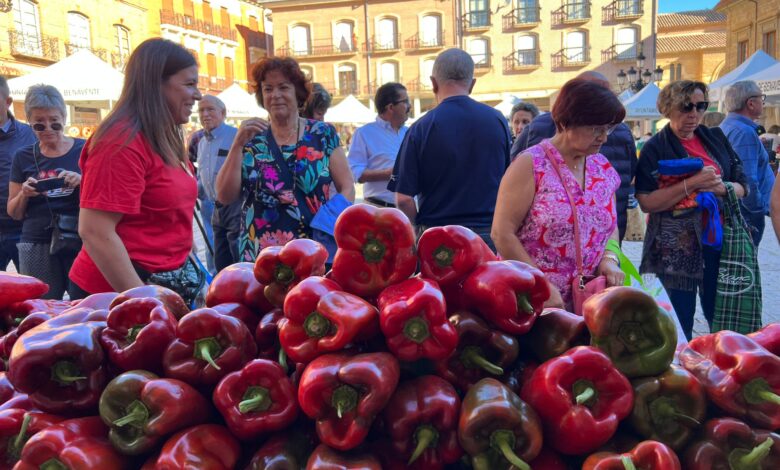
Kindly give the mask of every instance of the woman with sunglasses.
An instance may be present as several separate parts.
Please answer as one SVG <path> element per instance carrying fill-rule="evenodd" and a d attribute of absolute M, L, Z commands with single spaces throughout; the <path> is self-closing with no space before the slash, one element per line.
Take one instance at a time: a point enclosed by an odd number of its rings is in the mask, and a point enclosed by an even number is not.
<path fill-rule="evenodd" d="M 78 160 L 85 141 L 65 136 L 64 131 L 67 110 L 63 97 L 55 87 L 48 85 L 36 85 L 29 88 L 24 101 L 26 116 L 38 140 L 35 144 L 19 149 L 13 159 L 9 189 L 8 213 L 14 219 L 23 221 L 21 240 L 18 245 L 21 273 L 39 278 L 51 286 L 44 298 L 61 299 L 68 286 L 68 273 L 78 251 L 61 251 L 55 254 L 50 254 L 54 215 L 66 215 L 79 216 L 79 189 L 81 178 Z"/>
<path fill-rule="evenodd" d="M 687 338 L 691 338 L 698 291 L 705 318 L 712 325 L 720 250 L 701 242 L 705 228 L 701 211 L 692 210 L 697 192 L 711 192 L 716 196 L 721 207 L 721 198 L 727 194 L 724 182 L 731 182 L 738 197 L 745 196 L 745 178 L 739 159 L 721 130 L 704 126 L 700 122 L 709 105 L 707 85 L 700 82 L 685 80 L 669 83 L 660 93 L 656 103 L 659 111 L 670 122 L 660 131 L 646 142 L 641 151 L 636 174 L 636 197 L 643 211 L 649 214 L 640 269 L 641 273 L 655 273 L 667 291 Z M 694 173 L 673 177 L 659 175 L 660 160 L 678 160 L 690 158 L 700 159 L 704 166 Z"/>

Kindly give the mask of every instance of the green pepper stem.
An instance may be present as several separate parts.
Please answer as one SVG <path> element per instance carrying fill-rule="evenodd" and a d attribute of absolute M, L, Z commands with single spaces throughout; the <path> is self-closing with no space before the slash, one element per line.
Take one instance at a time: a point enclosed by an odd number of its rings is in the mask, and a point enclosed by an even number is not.
<path fill-rule="evenodd" d="M 362 254 L 367 263 L 378 263 L 383 259 L 387 248 L 381 241 L 375 238 L 370 234 L 366 237 L 366 242 L 362 248 Z"/>
<path fill-rule="evenodd" d="M 52 378 L 56 381 L 66 385 L 69 385 L 74 382 L 86 379 L 86 377 L 78 375 L 80 371 L 75 363 L 68 361 L 58 361 L 53 365 L 51 370 L 52 374 Z"/>
<path fill-rule="evenodd" d="M 238 405 L 239 411 L 243 414 L 256 411 L 261 412 L 267 411 L 271 407 L 272 403 L 268 389 L 258 386 L 253 386 L 248 388 L 247 389 L 242 400 Z"/>
<path fill-rule="evenodd" d="M 760 377 L 752 380 L 743 386 L 742 392 L 746 402 L 752 405 L 759 405 L 767 402 L 775 404 L 780 404 L 780 396 L 773 391 L 766 379 Z"/>
<path fill-rule="evenodd" d="M 285 371 L 285 372 L 288 371 L 287 355 L 286 354 L 284 350 L 285 349 L 280 348 L 278 356 L 278 361 Z"/>
<path fill-rule="evenodd" d="M 435 249 L 432 254 L 434 260 L 439 267 L 448 267 L 453 264 L 454 258 L 454 250 L 443 244 Z"/>
<path fill-rule="evenodd" d="M 763 400 L 780 406 L 780 395 L 774 393 L 768 390 L 758 391 L 758 396 Z"/>
<path fill-rule="evenodd" d="M 530 314 L 534 312 L 534 309 L 528 298 L 528 295 L 524 293 L 517 293 L 517 300 L 518 308 L 523 311 Z"/>
<path fill-rule="evenodd" d="M 625 455 L 621 456 L 621 461 L 625 469 L 626 470 L 636 470 L 636 468 L 632 460 L 629 456 Z"/>
<path fill-rule="evenodd" d="M 338 418 L 342 418 L 344 414 L 352 410 L 357 406 L 358 398 L 358 392 L 352 387 L 346 384 L 340 386 L 334 390 L 331 399 L 332 406 L 336 409 Z"/>
<path fill-rule="evenodd" d="M 591 387 L 587 387 L 580 394 L 576 395 L 575 400 L 578 405 L 581 405 L 587 402 L 592 398 L 593 398 L 595 394 L 595 390 Z"/>
<path fill-rule="evenodd" d="M 413 453 L 407 465 L 411 465 L 416 459 L 420 457 L 427 448 L 432 446 L 432 445 L 438 438 L 438 431 L 430 425 L 419 426 L 414 435 L 417 444 Z"/>
<path fill-rule="evenodd" d="M 216 338 L 212 337 L 204 338 L 195 341 L 194 356 L 197 358 L 205 361 L 217 370 L 221 370 L 214 360 L 214 357 L 218 357 L 222 353 L 222 348 Z"/>
<path fill-rule="evenodd" d="M 406 338 L 418 344 L 422 343 L 430 337 L 430 334 L 427 321 L 419 317 L 416 317 L 409 320 L 404 324 L 403 333 Z"/>
<path fill-rule="evenodd" d="M 140 325 L 135 325 L 128 329 L 128 334 L 127 332 L 126 338 L 129 343 L 133 343 L 136 339 L 141 330 L 147 325 L 144 324 L 138 324 Z"/>
<path fill-rule="evenodd" d="M 470 346 L 465 348 L 464 349 L 460 358 L 462 363 L 467 367 L 478 367 L 493 375 L 503 375 L 504 371 L 501 367 L 489 361 L 484 357 L 482 356 L 480 347 L 474 346 Z"/>
<path fill-rule="evenodd" d="M 747 454 L 742 456 L 738 460 L 742 467 L 739 468 L 757 468 L 763 459 L 769 454 L 774 443 L 773 438 L 768 437 L 764 442 L 754 448 Z"/>
<path fill-rule="evenodd" d="M 52 458 L 40 465 L 39 470 L 69 470 L 68 467 L 59 460 L 55 458 Z"/>
<path fill-rule="evenodd" d="M 672 416 L 681 424 L 686 427 L 691 428 L 696 428 L 701 425 L 700 421 L 699 421 L 692 417 L 681 413 L 674 413 Z"/>
<path fill-rule="evenodd" d="M 303 324 L 304 330 L 309 337 L 317 338 L 321 338 L 327 335 L 330 330 L 331 322 L 319 312 L 315 311 L 308 315 Z"/>
<path fill-rule="evenodd" d="M 25 413 L 19 432 L 14 438 L 11 442 L 9 452 L 11 455 L 17 458 L 21 453 L 22 448 L 26 440 L 26 434 L 32 417 L 30 413 Z"/>
<path fill-rule="evenodd" d="M 115 420 L 112 424 L 117 427 L 121 427 L 127 425 L 131 425 L 137 428 L 142 428 L 148 420 L 149 414 L 148 408 L 140 400 L 134 400 L 125 410 L 127 414 L 121 418 Z"/>
<path fill-rule="evenodd" d="M 274 274 L 274 278 L 276 282 L 285 286 L 291 284 L 295 279 L 295 273 L 291 267 L 283 263 L 279 263 L 275 268 Z"/>
<path fill-rule="evenodd" d="M 490 443 L 492 447 L 503 455 L 505 459 L 520 470 L 531 470 L 531 467 L 514 452 L 515 436 L 513 432 L 508 430 L 503 429 L 494 431 L 490 436 Z"/>

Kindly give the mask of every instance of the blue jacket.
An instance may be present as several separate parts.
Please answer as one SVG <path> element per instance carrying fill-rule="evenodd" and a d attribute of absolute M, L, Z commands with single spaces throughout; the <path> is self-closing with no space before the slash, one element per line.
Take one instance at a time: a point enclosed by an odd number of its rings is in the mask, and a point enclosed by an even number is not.
<path fill-rule="evenodd" d="M 757 132 L 758 125 L 747 117 L 736 113 L 729 113 L 720 126 L 727 137 L 733 149 L 742 161 L 742 166 L 749 187 L 748 195 L 741 199 L 740 203 L 743 209 L 751 213 L 768 214 L 770 197 L 775 178 L 768 162 L 768 154 L 761 142 Z"/>
<path fill-rule="evenodd" d="M 601 148 L 600 153 L 606 157 L 620 176 L 621 182 L 616 194 L 616 207 L 620 239 L 622 240 L 626 231 L 628 199 L 632 191 L 632 182 L 636 172 L 637 160 L 636 145 L 632 134 L 627 125 L 621 123 L 608 138 L 605 144 Z M 510 154 L 512 159 L 526 149 L 539 143 L 544 139 L 553 137 L 557 131 L 550 112 L 538 116 L 524 128 L 513 144 Z"/>
<path fill-rule="evenodd" d="M 0 232 L 8 232 L 21 231 L 22 222 L 13 220 L 8 214 L 7 209 L 7 205 L 9 193 L 10 170 L 14 155 L 18 149 L 35 143 L 37 139 L 30 126 L 17 121 L 9 113 L 10 125 L 7 133 L 0 130 Z"/>

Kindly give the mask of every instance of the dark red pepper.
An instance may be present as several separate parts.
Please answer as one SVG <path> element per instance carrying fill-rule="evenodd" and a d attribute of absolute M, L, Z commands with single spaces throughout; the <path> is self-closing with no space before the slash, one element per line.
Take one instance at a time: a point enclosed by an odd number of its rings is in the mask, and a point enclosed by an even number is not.
<path fill-rule="evenodd" d="M 180 431 L 167 440 L 163 446 L 159 455 L 148 461 L 141 470 L 234 470 L 241 453 L 240 444 L 225 427 L 214 424 L 203 424 Z"/>
<path fill-rule="evenodd" d="M 21 335 L 27 331 L 51 319 L 52 315 L 42 312 L 36 312 L 27 316 L 20 322 L 18 326 L 4 335 L 0 340 L 0 357 L 7 360 L 10 356 L 13 346 Z"/>
<path fill-rule="evenodd" d="M 38 312 L 48 314 L 50 317 L 58 315 L 69 310 L 72 306 L 71 302 L 67 301 L 51 299 L 31 299 L 13 304 L 5 308 L 2 313 L 4 322 L 9 328 L 20 324 L 22 320 L 31 314 Z"/>
<path fill-rule="evenodd" d="M 569 467 L 561 457 L 547 447 L 543 446 L 539 454 L 536 458 L 529 462 L 531 470 L 569 470 Z"/>
<path fill-rule="evenodd" d="M 767 470 L 780 468 L 780 434 L 766 430 L 754 429 L 744 422 L 731 418 L 710 419 L 704 424 L 700 440 L 696 441 L 687 448 L 683 460 L 686 470 Z"/>
<path fill-rule="evenodd" d="M 298 429 L 281 434 L 277 433 L 268 439 L 254 455 L 246 470 L 301 470 L 305 468 L 309 457 L 315 446 L 313 433 L 302 432 Z"/>
<path fill-rule="evenodd" d="M 375 456 L 369 453 L 361 453 L 351 452 L 349 453 L 339 452 L 330 448 L 324 444 L 320 444 L 312 453 L 308 461 L 306 468 L 308 470 L 382 470 L 382 466 Z"/>
<path fill-rule="evenodd" d="M 237 318 L 243 322 L 251 332 L 255 331 L 260 320 L 260 316 L 255 313 L 247 307 L 239 303 L 227 303 L 215 305 L 211 308 L 221 314 Z"/>
<path fill-rule="evenodd" d="M 420 268 L 422 276 L 435 281 L 443 288 L 461 283 L 476 268 L 486 262 L 497 260 L 495 255 L 481 237 L 468 228 L 457 225 L 450 225 L 428 228 L 418 239 L 418 256 L 420 260 Z"/>
<path fill-rule="evenodd" d="M 278 323 L 284 316 L 282 309 L 276 308 L 264 315 L 260 320 L 255 330 L 255 339 L 258 350 L 258 357 L 266 359 L 277 360 L 281 347 L 279 340 L 279 332 Z"/>
<path fill-rule="evenodd" d="M 266 299 L 264 292 L 265 286 L 257 281 L 254 275 L 254 263 L 240 262 L 229 266 L 218 273 L 211 282 L 206 297 L 206 306 L 210 307 L 225 303 L 241 303 L 258 315 L 262 315 L 274 308 L 272 304 Z"/>
<path fill-rule="evenodd" d="M 116 292 L 107 292 L 103 293 L 93 294 L 83 299 L 75 300 L 71 303 L 73 308 L 88 308 L 98 310 L 108 310 L 111 308 L 111 304 L 120 294 Z"/>
<path fill-rule="evenodd" d="M 780 355 L 780 323 L 774 322 L 765 326 L 759 330 L 749 334 L 747 336 L 751 338 L 770 352 L 776 355 Z"/>
<path fill-rule="evenodd" d="M 402 361 L 414 361 L 419 359 L 442 360 L 451 355 L 458 343 L 458 332 L 448 321 L 445 301 L 442 293 L 434 281 L 416 277 L 388 287 L 380 294 L 378 300 L 380 327 L 386 339 L 388 348 Z"/>
<path fill-rule="evenodd" d="M 137 298 L 154 298 L 160 300 L 168 311 L 178 320 L 190 311 L 183 299 L 175 292 L 167 288 L 155 285 L 146 285 L 130 289 L 117 295 L 110 305 L 110 309 L 130 299 Z"/>
<path fill-rule="evenodd" d="M 312 239 L 293 239 L 282 246 L 270 246 L 261 250 L 256 259 L 254 266 L 254 274 L 257 280 L 265 286 L 264 292 L 266 297 L 273 306 L 283 307 L 285 297 L 292 288 L 305 278 L 312 276 L 321 276 L 325 274 L 325 263 L 328 258 L 328 253 L 324 246 Z"/>
<path fill-rule="evenodd" d="M 0 271 L 0 292 L 2 292 L 2 296 L 0 296 L 0 311 L 17 302 L 21 302 L 30 299 L 36 299 L 48 292 L 50 286 L 36 278 L 19 274 L 2 271 Z"/>
<path fill-rule="evenodd" d="M 640 443 L 634 448 L 628 452 L 620 454 L 605 452 L 596 453 L 588 457 L 583 464 L 582 470 L 633 470 L 637 469 L 646 470 L 681 470 L 681 464 L 676 454 L 671 448 L 660 442 L 649 440 Z"/>
<path fill-rule="evenodd" d="M 9 409 L 0 411 L 0 470 L 11 469 L 19 459 L 24 446 L 31 436 L 63 420 L 60 416 L 36 412 L 32 412 L 22 409 Z"/>
<path fill-rule="evenodd" d="M 535 357 L 542 362 L 561 355 L 573 347 L 590 344 L 590 334 L 587 328 L 583 317 L 561 309 L 545 309 L 535 322 L 532 329 L 523 339 Z"/>

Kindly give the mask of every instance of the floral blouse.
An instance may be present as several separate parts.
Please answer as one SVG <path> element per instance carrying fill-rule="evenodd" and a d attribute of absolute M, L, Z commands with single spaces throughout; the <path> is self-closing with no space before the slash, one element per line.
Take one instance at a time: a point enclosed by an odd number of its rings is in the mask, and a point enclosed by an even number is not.
<path fill-rule="evenodd" d="M 583 190 L 557 150 L 547 139 L 538 144 L 525 151 L 533 156 L 535 196 L 527 214 L 517 233 L 518 238 L 529 255 L 551 283 L 558 288 L 568 309 L 572 306 L 571 284 L 577 274 L 573 221 L 571 207 L 560 179 L 545 153 L 545 148 L 558 163 L 563 177 L 575 202 L 580 230 L 584 275 L 594 275 L 604 252 L 607 241 L 616 228 L 617 222 L 615 203 L 615 193 L 620 184 L 620 178 L 605 156 L 598 153 L 585 158 L 585 190 Z"/>
<path fill-rule="evenodd" d="M 281 152 L 295 182 L 290 186 L 270 150 L 265 134 L 258 134 L 244 148 L 242 167 L 242 214 L 239 241 L 240 261 L 253 262 L 260 250 L 268 246 L 282 245 L 295 238 L 311 238 L 310 221 L 319 209 L 329 198 L 331 180 L 329 162 L 332 153 L 340 144 L 338 135 L 333 125 L 307 119 L 302 137 L 296 145 L 281 145 Z"/>

